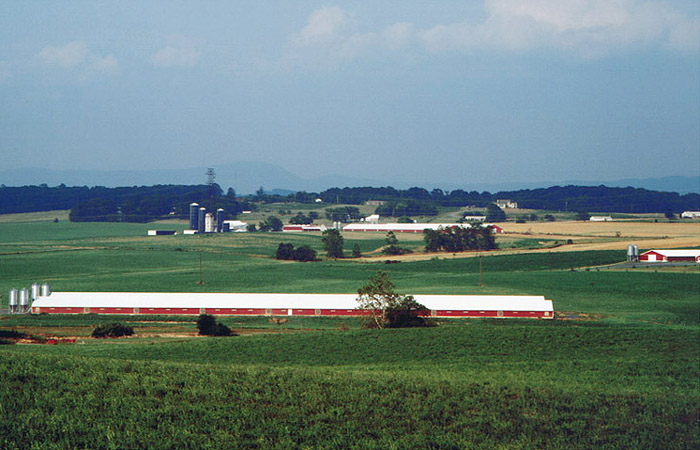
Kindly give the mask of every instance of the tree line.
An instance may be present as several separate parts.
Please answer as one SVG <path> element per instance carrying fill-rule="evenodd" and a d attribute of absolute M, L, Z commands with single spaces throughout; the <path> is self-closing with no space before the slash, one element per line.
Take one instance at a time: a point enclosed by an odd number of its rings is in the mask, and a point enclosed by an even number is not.
<path fill-rule="evenodd" d="M 319 193 L 299 192 L 287 195 L 268 195 L 261 189 L 255 194 L 238 200 L 232 188 L 225 194 L 217 184 L 212 193 L 208 185 L 164 185 L 109 188 L 105 187 L 68 187 L 63 184 L 52 188 L 45 184 L 37 186 L 9 187 L 0 185 L 0 214 L 72 209 L 76 208 L 75 220 L 110 220 L 143 221 L 173 213 L 178 217 L 187 218 L 189 202 L 197 202 L 211 210 L 222 207 L 231 215 L 243 209 L 253 209 L 254 203 L 288 202 L 313 203 L 320 199 L 327 204 L 359 205 L 376 200 L 378 215 L 394 217 L 437 214 L 437 207 L 461 207 L 468 206 L 485 207 L 499 199 L 510 199 L 523 208 L 559 211 L 593 211 L 607 213 L 678 213 L 688 210 L 700 210 L 700 194 L 694 193 L 681 195 L 674 192 L 662 192 L 630 187 L 616 188 L 602 186 L 559 186 L 492 193 L 460 190 L 445 191 L 441 189 L 428 190 L 418 187 L 402 190 L 391 187 L 359 187 L 331 188 Z M 359 213 L 350 206 L 331 213 L 332 218 L 352 217 Z"/>

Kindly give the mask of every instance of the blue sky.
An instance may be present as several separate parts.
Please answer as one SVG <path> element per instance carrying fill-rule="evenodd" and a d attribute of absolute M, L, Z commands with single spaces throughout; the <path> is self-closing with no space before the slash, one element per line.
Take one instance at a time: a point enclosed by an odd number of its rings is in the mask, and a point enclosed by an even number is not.
<path fill-rule="evenodd" d="M 587 179 L 591 180 L 678 175 L 700 177 L 700 3 L 693 1 L 585 0 L 487 0 L 483 2 L 374 2 L 156 1 L 140 2 L 56 1 L 3 2 L 0 17 L 0 152 L 3 168 L 44 167 L 63 169 L 149 169 L 212 166 L 240 161 L 260 161 L 276 164 L 304 177 L 326 174 L 343 174 L 369 178 L 438 183 Z"/>

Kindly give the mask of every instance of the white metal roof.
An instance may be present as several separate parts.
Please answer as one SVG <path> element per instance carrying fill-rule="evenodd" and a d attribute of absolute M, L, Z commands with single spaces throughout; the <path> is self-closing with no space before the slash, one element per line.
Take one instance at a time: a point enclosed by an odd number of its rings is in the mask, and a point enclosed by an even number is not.
<path fill-rule="evenodd" d="M 46 308 L 55 307 L 80 307 L 161 308 L 261 308 L 320 309 L 353 309 L 358 306 L 356 294 L 289 294 L 267 293 L 202 293 L 108 292 L 54 292 L 49 296 L 40 297 L 33 302 L 32 307 Z M 553 311 L 552 301 L 540 296 L 457 295 L 456 295 L 416 295 L 415 300 L 432 310 L 498 310 L 521 311 Z"/>
<path fill-rule="evenodd" d="M 700 256 L 700 249 L 676 249 L 674 250 L 650 250 L 643 253 L 641 255 L 647 254 L 652 252 L 668 257 L 692 257 L 694 258 Z"/>
<path fill-rule="evenodd" d="M 409 230 L 421 232 L 425 229 L 435 230 L 456 227 L 470 228 L 470 224 L 466 223 L 395 223 L 373 224 L 368 223 L 355 223 L 349 224 L 343 227 L 343 231 L 384 231 Z M 488 226 L 490 224 L 484 224 L 484 226 Z"/>

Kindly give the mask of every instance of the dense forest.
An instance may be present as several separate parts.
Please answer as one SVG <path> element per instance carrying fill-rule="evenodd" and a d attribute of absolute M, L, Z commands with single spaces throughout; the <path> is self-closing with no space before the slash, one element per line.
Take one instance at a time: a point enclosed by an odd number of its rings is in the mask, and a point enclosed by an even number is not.
<path fill-rule="evenodd" d="M 530 190 L 506 191 L 495 193 L 458 190 L 446 191 L 439 189 L 428 190 L 416 187 L 405 190 L 398 190 L 391 187 L 332 188 L 322 192 L 318 195 L 324 202 L 352 204 L 360 204 L 370 201 L 383 201 L 377 212 L 383 215 L 429 215 L 438 206 L 469 206 L 484 207 L 498 199 L 509 199 L 518 203 L 521 208 L 561 211 L 583 211 L 633 213 L 664 213 L 670 211 L 676 214 L 686 210 L 700 210 L 700 195 L 694 193 L 682 195 L 672 192 L 661 192 L 629 187 L 623 188 L 613 188 L 600 185 L 593 187 L 571 186 L 559 186 Z"/>
<path fill-rule="evenodd" d="M 164 217 L 187 218 L 189 212 L 188 207 L 191 202 L 197 202 L 211 210 L 218 208 L 224 208 L 230 216 L 240 212 L 244 205 L 236 200 L 235 193 L 231 190 L 225 196 L 219 186 L 215 184 L 212 189 L 207 185 L 165 185 L 111 188 L 101 187 L 67 187 L 63 185 L 52 187 L 45 186 L 0 187 L 0 214 L 71 209 L 70 220 L 78 222 L 97 221 L 147 222 Z"/>
<path fill-rule="evenodd" d="M 101 187 L 34 186 L 12 187 L 0 186 L 0 214 L 71 209 L 71 221 L 120 221 L 141 222 L 154 220 L 165 216 L 187 218 L 189 202 L 197 202 L 211 210 L 223 207 L 230 217 L 245 209 L 253 209 L 253 202 L 290 202 L 313 203 L 319 198 L 326 204 L 359 205 L 369 201 L 378 201 L 377 213 L 383 216 L 404 216 L 435 215 L 439 206 L 463 207 L 468 206 L 484 207 L 500 199 L 509 199 L 518 203 L 519 207 L 555 211 L 583 211 L 607 213 L 679 213 L 686 210 L 700 210 L 700 195 L 694 193 L 682 195 L 672 192 L 661 192 L 629 187 L 625 188 L 566 186 L 492 193 L 460 190 L 446 191 L 439 189 L 428 190 L 417 187 L 401 190 L 390 187 L 378 187 L 332 188 L 320 193 L 299 192 L 287 195 L 268 195 L 262 190 L 241 200 L 231 188 L 225 195 L 219 186 L 214 184 L 212 189 L 207 185 L 165 185 L 111 188 Z"/>

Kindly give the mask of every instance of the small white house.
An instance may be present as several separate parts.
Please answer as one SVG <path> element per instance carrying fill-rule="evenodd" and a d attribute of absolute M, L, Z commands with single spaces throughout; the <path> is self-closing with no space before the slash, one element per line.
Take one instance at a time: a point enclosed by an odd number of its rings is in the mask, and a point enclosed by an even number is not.
<path fill-rule="evenodd" d="M 364 218 L 364 220 L 365 223 L 374 224 L 378 224 L 379 222 L 380 216 L 377 214 L 373 214 Z"/>
<path fill-rule="evenodd" d="M 512 201 L 509 199 L 498 199 L 496 200 L 496 204 L 499 208 L 506 209 L 514 209 L 518 208 L 518 206 L 517 202 Z"/>
<path fill-rule="evenodd" d="M 685 218 L 692 219 L 700 218 L 700 211 L 685 211 L 681 213 L 681 218 Z"/>
<path fill-rule="evenodd" d="M 589 221 L 594 222 L 606 222 L 611 221 L 613 220 L 611 216 L 591 216 L 589 219 Z"/>
<path fill-rule="evenodd" d="M 226 220 L 222 223 L 224 223 L 224 227 L 225 229 L 227 225 L 228 227 L 228 231 L 231 232 L 247 232 L 247 229 L 248 223 L 237 220 Z"/>

